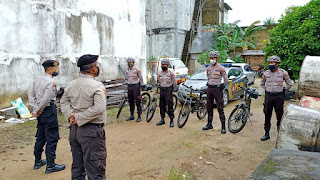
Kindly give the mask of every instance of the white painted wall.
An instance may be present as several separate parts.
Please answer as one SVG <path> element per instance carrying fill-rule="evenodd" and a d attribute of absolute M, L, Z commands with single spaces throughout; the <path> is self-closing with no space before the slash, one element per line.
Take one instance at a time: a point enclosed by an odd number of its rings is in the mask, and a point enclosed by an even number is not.
<path fill-rule="evenodd" d="M 0 7 L 0 96 L 10 93 L 21 92 L 26 92 L 30 87 L 34 79 L 41 75 L 44 71 L 41 65 L 42 62 L 48 59 L 57 59 L 60 63 L 60 74 L 56 79 L 59 87 L 64 86 L 72 80 L 78 77 L 79 70 L 76 66 L 77 59 L 82 55 L 88 53 L 101 55 L 99 60 L 102 72 L 99 79 L 114 79 L 123 77 L 118 68 L 118 62 L 124 67 L 126 63 L 125 59 L 130 56 L 136 58 L 136 63 L 141 69 L 145 78 L 146 72 L 146 38 L 145 15 L 145 0 L 69 0 L 0 0 Z"/>

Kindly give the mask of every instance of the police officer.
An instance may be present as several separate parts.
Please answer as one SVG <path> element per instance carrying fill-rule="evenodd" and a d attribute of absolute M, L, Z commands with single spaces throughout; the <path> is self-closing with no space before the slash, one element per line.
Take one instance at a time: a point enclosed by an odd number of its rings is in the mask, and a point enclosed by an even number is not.
<path fill-rule="evenodd" d="M 93 55 L 87 54 L 82 56 L 78 60 L 77 65 L 80 69 L 81 74 L 79 78 L 69 83 L 65 89 L 65 91 L 61 99 L 61 109 L 64 115 L 70 122 L 70 133 L 69 138 L 73 159 L 71 173 L 72 171 L 72 179 L 77 180 L 85 180 L 87 174 L 88 179 L 106 179 L 105 173 L 107 152 L 106 153 L 105 132 L 103 127 L 106 121 L 106 90 L 103 84 L 95 79 L 99 74 L 100 70 L 97 60 L 99 55 Z"/>
<path fill-rule="evenodd" d="M 208 80 L 207 87 L 208 85 L 207 92 L 207 106 L 208 118 L 208 122 L 206 126 L 201 129 L 206 130 L 208 130 L 213 128 L 212 124 L 213 116 L 213 106 L 214 100 L 215 98 L 217 108 L 219 113 L 220 120 L 222 125 L 221 129 L 221 133 L 224 134 L 226 133 L 225 126 L 225 117 L 223 107 L 224 107 L 223 92 L 224 87 L 228 84 L 228 76 L 227 76 L 225 68 L 219 64 L 218 65 L 219 52 L 217 51 L 212 51 L 209 53 L 210 61 L 211 65 L 207 68 L 207 74 Z M 223 78 L 225 83 L 221 83 L 221 78 Z"/>
<path fill-rule="evenodd" d="M 132 58 L 130 57 L 127 59 L 128 67 L 125 72 L 128 78 L 128 96 L 130 108 L 130 110 L 131 116 L 126 119 L 127 121 L 134 120 L 134 113 L 135 105 L 136 103 L 138 117 L 136 120 L 136 122 L 140 122 L 141 120 L 141 115 L 142 111 L 141 106 L 141 94 L 140 85 L 144 84 L 143 83 L 143 80 L 142 75 L 140 70 L 134 66 L 135 60 Z"/>
<path fill-rule="evenodd" d="M 173 102 L 173 97 L 172 93 L 174 89 L 175 89 L 177 84 L 174 72 L 168 69 L 170 63 L 168 59 L 163 59 L 161 62 L 161 66 L 162 70 L 158 75 L 158 79 L 160 86 L 160 111 L 161 121 L 157 123 L 158 127 L 160 125 L 166 124 L 165 123 L 164 117 L 165 119 L 166 106 L 168 107 L 168 111 L 167 113 L 170 119 L 170 127 L 174 127 L 174 123 L 173 121 L 174 117 Z"/>
<path fill-rule="evenodd" d="M 281 120 L 283 113 L 284 95 L 284 91 L 288 91 L 291 87 L 292 83 L 288 74 L 285 70 L 281 69 L 278 68 L 279 65 L 281 61 L 279 57 L 274 55 L 268 58 L 269 70 L 265 71 L 262 77 L 261 86 L 265 91 L 264 113 L 265 115 L 265 125 L 264 123 L 265 134 L 261 139 L 261 141 L 264 141 L 270 139 L 269 133 L 271 125 L 272 110 L 275 109 L 277 120 L 277 130 L 279 131 Z M 285 81 L 287 85 L 284 89 L 283 87 L 283 81 Z"/>
<path fill-rule="evenodd" d="M 45 172 L 47 174 L 54 172 L 60 171 L 65 169 L 65 165 L 55 164 L 56 153 L 55 153 L 57 145 L 59 138 L 59 134 L 58 121 L 55 101 L 56 97 L 56 83 L 53 77 L 58 75 L 59 71 L 58 67 L 59 63 L 54 60 L 46 60 L 42 65 L 45 70 L 45 75 L 35 80 L 29 93 L 29 103 L 33 108 L 32 115 L 37 118 L 37 127 L 36 140 L 35 144 L 34 149 L 35 160 L 34 169 L 40 169 L 43 165 L 47 164 Z M 46 160 L 42 160 L 41 157 L 45 143 L 46 145 Z"/>

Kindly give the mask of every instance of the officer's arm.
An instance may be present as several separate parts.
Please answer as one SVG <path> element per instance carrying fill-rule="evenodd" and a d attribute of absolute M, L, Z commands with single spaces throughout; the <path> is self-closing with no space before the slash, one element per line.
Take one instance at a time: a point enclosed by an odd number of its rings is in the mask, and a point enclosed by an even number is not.
<path fill-rule="evenodd" d="M 35 114 L 39 112 L 40 111 L 41 111 L 49 104 L 50 100 L 53 96 L 54 91 L 53 88 L 53 81 L 52 81 L 46 85 L 44 95 L 39 104 L 34 108 L 34 112 Z"/>
<path fill-rule="evenodd" d="M 74 112 L 74 110 L 72 106 L 71 101 L 68 95 L 69 90 L 68 86 L 65 90 L 65 91 L 61 99 L 60 98 L 60 102 L 61 110 L 66 119 L 69 119 L 69 115 L 73 112 Z"/>
<path fill-rule="evenodd" d="M 175 89 L 177 85 L 177 83 L 175 75 L 172 71 L 171 73 L 171 77 L 173 85 L 173 89 Z"/>
<path fill-rule="evenodd" d="M 33 109 L 36 105 L 36 101 L 35 90 L 34 83 L 33 83 L 28 95 L 29 104 L 32 106 Z"/>
<path fill-rule="evenodd" d="M 86 110 L 85 111 L 76 113 L 75 118 L 75 119 L 77 122 L 78 126 L 81 126 L 97 118 L 103 114 L 106 110 L 106 98 L 103 84 L 100 84 L 96 91 L 95 92 L 93 98 L 93 105 Z M 81 119 L 81 121 L 78 120 Z"/>
<path fill-rule="evenodd" d="M 287 72 L 284 72 L 285 76 L 284 78 L 287 85 L 286 87 L 286 91 L 288 91 L 292 86 L 292 82 Z"/>
<path fill-rule="evenodd" d="M 142 74 L 140 70 L 138 70 L 138 75 L 140 83 L 140 85 L 144 84 L 143 81 L 143 79 Z"/>
<path fill-rule="evenodd" d="M 263 73 L 261 83 L 260 84 L 263 89 L 266 89 L 265 80 L 265 75 Z"/>
<path fill-rule="evenodd" d="M 224 82 L 224 86 L 226 86 L 227 85 L 229 81 L 225 68 L 224 67 L 221 71 L 221 75 L 223 76 Z"/>

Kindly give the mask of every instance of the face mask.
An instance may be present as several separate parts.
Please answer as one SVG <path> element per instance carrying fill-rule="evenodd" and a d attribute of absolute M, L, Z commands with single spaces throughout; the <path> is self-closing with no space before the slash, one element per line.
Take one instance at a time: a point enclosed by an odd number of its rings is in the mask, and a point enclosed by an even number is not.
<path fill-rule="evenodd" d="M 211 65 L 212 64 L 216 64 L 216 60 L 210 60 Z"/>
<path fill-rule="evenodd" d="M 99 76 L 100 70 L 100 68 L 99 67 L 95 67 L 98 69 L 97 76 Z"/>
<path fill-rule="evenodd" d="M 60 73 L 58 72 L 54 72 L 53 71 L 52 76 L 56 76 Z"/>
<path fill-rule="evenodd" d="M 128 62 L 128 67 L 132 67 L 133 65 L 134 64 L 129 64 Z"/>
<path fill-rule="evenodd" d="M 276 67 L 276 65 L 269 65 L 269 69 L 272 70 L 274 70 Z"/>
<path fill-rule="evenodd" d="M 161 66 L 162 70 L 165 71 L 168 69 L 166 66 Z"/>

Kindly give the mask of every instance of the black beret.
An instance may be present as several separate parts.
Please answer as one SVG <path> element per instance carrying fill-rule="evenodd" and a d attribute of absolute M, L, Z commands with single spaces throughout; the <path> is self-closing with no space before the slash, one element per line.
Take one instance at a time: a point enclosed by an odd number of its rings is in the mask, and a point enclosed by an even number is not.
<path fill-rule="evenodd" d="M 87 65 L 95 62 L 95 60 L 96 62 L 99 56 L 97 55 L 96 55 L 87 54 L 82 56 L 78 59 L 77 66 L 80 67 L 84 65 Z"/>
<path fill-rule="evenodd" d="M 42 65 L 44 67 L 54 67 L 59 65 L 59 62 L 58 62 L 54 60 L 47 60 L 43 62 Z"/>

